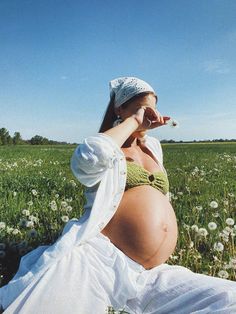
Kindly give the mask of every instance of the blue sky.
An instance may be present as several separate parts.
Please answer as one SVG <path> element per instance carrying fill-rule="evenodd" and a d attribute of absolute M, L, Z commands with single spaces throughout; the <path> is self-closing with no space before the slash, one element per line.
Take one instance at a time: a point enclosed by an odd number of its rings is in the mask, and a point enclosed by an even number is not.
<path fill-rule="evenodd" d="M 0 0 L 0 7 L 0 127 L 6 127 L 12 136 L 18 130 L 24 139 L 28 139 L 37 134 L 59 141 L 80 142 L 85 137 L 97 133 L 109 100 L 109 81 L 119 76 L 136 76 L 148 82 L 155 90 L 159 96 L 158 107 L 161 113 L 172 117 L 179 121 L 180 127 L 174 130 L 165 125 L 148 133 L 161 139 L 190 140 L 197 139 L 236 138 L 236 21 L 235 17 L 236 1 L 232 0 L 148 0 L 144 1 L 132 0 L 87 0 L 63 0 Z"/>

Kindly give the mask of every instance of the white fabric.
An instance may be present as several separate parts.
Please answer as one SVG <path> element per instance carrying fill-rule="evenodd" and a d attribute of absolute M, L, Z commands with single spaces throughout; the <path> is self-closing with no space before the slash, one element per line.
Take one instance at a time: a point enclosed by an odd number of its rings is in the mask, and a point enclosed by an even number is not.
<path fill-rule="evenodd" d="M 153 92 L 156 96 L 156 94 L 153 88 L 146 82 L 138 78 L 134 77 L 119 77 L 109 82 L 110 94 L 111 98 L 114 94 L 115 95 L 114 104 L 115 107 L 118 107 L 136 95 L 143 92 Z"/>
<path fill-rule="evenodd" d="M 72 250 L 46 271 L 42 277 L 36 280 L 26 288 L 12 304 L 5 310 L 3 314 L 68 314 L 89 314 L 93 313 L 100 314 L 106 314 L 108 306 L 112 306 L 116 310 L 122 310 L 131 314 L 204 314 L 211 313 L 236 314 L 235 282 L 214 277 L 194 273 L 186 268 L 179 266 L 172 266 L 163 264 L 148 270 L 128 257 L 115 246 L 111 242 L 107 237 L 100 233 L 81 246 L 74 246 Z"/>
<path fill-rule="evenodd" d="M 17 297 L 21 299 L 29 287 L 34 284 L 44 276 L 47 271 L 73 250 L 75 246 L 83 245 L 89 239 L 97 235 L 105 226 L 110 220 L 116 211 L 125 189 L 126 177 L 126 161 L 123 153 L 119 146 L 115 143 L 111 137 L 103 133 L 99 133 L 85 139 L 75 150 L 71 159 L 71 168 L 76 178 L 88 188 L 86 196 L 90 203 L 85 206 L 86 210 L 83 216 L 78 220 L 72 220 L 68 221 L 64 228 L 62 233 L 55 243 L 49 246 L 40 246 L 22 257 L 17 273 L 9 283 L 0 289 L 0 304 L 5 310 Z M 165 170 L 162 164 L 162 152 L 160 142 L 153 137 L 146 135 L 146 146 L 151 150 L 153 154 L 159 162 L 164 172 Z"/>
<path fill-rule="evenodd" d="M 202 275 L 197 275 L 182 267 L 163 264 L 147 271 L 140 265 L 133 261 L 110 242 L 108 238 L 103 236 L 100 232 L 113 216 L 118 206 L 124 191 L 126 179 L 126 162 L 123 152 L 110 136 L 103 133 L 99 133 L 94 136 L 88 137 L 75 150 L 71 159 L 71 169 L 78 180 L 87 186 L 86 197 L 87 197 L 86 210 L 83 216 L 79 219 L 70 220 L 65 226 L 61 235 L 53 245 L 40 246 L 21 258 L 19 269 L 13 279 L 6 285 L 0 288 L 0 306 L 4 309 L 6 314 L 26 313 L 43 314 L 55 313 L 60 314 L 68 313 L 83 314 L 92 313 L 103 314 L 105 306 L 109 303 L 117 308 L 125 306 L 129 309 L 130 313 L 174 313 L 175 309 L 182 310 L 175 313 L 212 313 L 208 309 L 214 309 L 213 313 L 231 313 L 231 307 L 235 312 L 235 305 L 229 306 L 230 302 L 235 304 L 235 282 Z M 165 171 L 162 162 L 162 152 L 160 142 L 153 137 L 145 135 L 146 144 Z"/>

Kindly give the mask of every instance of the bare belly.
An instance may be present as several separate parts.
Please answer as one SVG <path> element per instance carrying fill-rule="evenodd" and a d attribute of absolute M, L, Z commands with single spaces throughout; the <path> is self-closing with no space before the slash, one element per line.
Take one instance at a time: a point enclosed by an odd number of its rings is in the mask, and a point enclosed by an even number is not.
<path fill-rule="evenodd" d="M 110 221 L 101 232 L 109 238 L 111 242 L 127 255 L 147 269 L 152 268 L 166 261 L 175 249 L 177 241 L 178 232 L 176 218 L 174 211 L 166 196 L 164 196 L 160 191 L 150 186 L 146 185 L 132 188 L 124 192 L 122 199 L 116 212 Z"/>

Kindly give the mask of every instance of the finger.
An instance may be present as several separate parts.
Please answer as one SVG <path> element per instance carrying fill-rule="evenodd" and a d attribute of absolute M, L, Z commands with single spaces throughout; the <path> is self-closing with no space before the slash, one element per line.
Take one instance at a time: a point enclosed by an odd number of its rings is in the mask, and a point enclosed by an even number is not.
<path fill-rule="evenodd" d="M 145 107 L 142 107 L 138 108 L 135 114 L 136 115 L 142 118 L 143 119 L 145 112 Z"/>
<path fill-rule="evenodd" d="M 169 119 L 170 121 L 170 117 L 166 116 L 163 116 L 164 122 L 166 125 L 168 121 Z"/>
<path fill-rule="evenodd" d="M 146 107 L 146 113 L 151 117 L 157 118 L 156 117 L 156 113 L 157 113 L 155 109 L 150 107 Z"/>
<path fill-rule="evenodd" d="M 144 116 L 146 109 L 147 108 L 143 106 L 139 108 L 137 112 L 142 112 L 140 113 Z M 144 109 L 142 110 L 139 109 Z"/>
<path fill-rule="evenodd" d="M 160 117 L 160 113 L 155 109 L 149 108 L 152 110 L 153 120 L 155 120 L 159 118 Z"/>
<path fill-rule="evenodd" d="M 145 107 L 145 117 L 152 121 L 156 121 L 160 122 L 160 114 L 157 110 L 150 107 Z"/>
<path fill-rule="evenodd" d="M 161 121 L 160 117 L 160 113 L 157 111 L 156 110 L 157 117 L 157 121 L 160 122 Z"/>
<path fill-rule="evenodd" d="M 159 123 L 161 122 L 156 121 L 154 122 L 152 122 L 152 124 L 150 126 L 151 129 L 159 127 L 163 125 L 164 124 Z"/>

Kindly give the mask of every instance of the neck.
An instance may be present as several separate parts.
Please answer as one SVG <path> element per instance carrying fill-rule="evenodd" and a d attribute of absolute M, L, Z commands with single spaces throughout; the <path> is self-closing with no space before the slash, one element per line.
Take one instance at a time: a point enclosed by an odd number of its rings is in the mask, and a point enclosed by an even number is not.
<path fill-rule="evenodd" d="M 122 147 L 127 148 L 129 147 L 136 148 L 143 146 L 145 146 L 145 140 L 141 137 L 139 138 L 133 135 L 131 135 L 124 143 L 122 146 Z"/>

